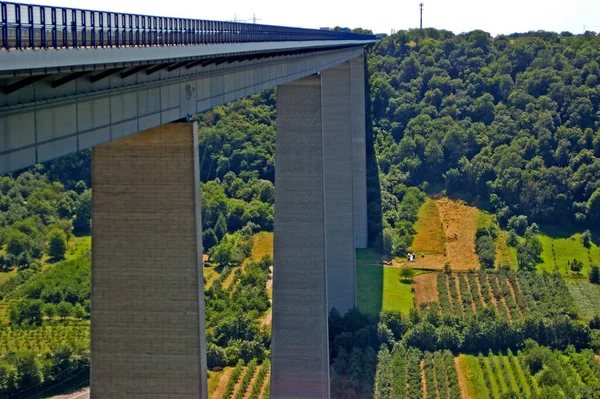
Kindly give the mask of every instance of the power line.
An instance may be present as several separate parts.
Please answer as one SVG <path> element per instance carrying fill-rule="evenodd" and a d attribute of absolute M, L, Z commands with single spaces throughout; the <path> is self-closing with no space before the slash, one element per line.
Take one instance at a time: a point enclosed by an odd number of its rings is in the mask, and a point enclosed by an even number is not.
<path fill-rule="evenodd" d="M 422 3 L 419 4 L 420 8 L 420 28 L 422 31 L 423 27 L 423 10 L 424 4 Z"/>

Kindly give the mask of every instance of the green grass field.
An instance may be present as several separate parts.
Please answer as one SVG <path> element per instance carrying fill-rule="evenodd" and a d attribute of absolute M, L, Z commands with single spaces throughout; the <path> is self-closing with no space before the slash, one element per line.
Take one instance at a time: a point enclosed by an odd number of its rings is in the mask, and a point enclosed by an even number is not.
<path fill-rule="evenodd" d="M 468 397 L 475 399 L 486 399 L 490 397 L 484 378 L 483 372 L 479 364 L 477 357 L 470 355 L 461 354 L 459 358 L 459 366 L 468 383 L 467 384 L 467 391 Z"/>
<path fill-rule="evenodd" d="M 537 267 L 538 271 L 544 271 L 553 272 L 557 266 L 560 273 L 565 277 L 574 278 L 578 277 L 567 267 L 567 261 L 571 262 L 575 259 L 582 261 L 584 265 L 583 269 L 581 273 L 584 277 L 588 275 L 592 264 L 600 265 L 600 249 L 596 244 L 592 243 L 590 248 L 585 248 L 582 242 L 580 233 L 575 233 L 568 237 L 561 237 L 542 234 L 538 235 L 543 247 L 543 251 L 541 257 L 542 261 Z M 551 249 L 554 247 L 554 255 Z"/>
<path fill-rule="evenodd" d="M 597 314 L 600 315 L 600 287 L 596 285 L 592 284 L 587 281 L 567 281 L 567 286 L 571 294 L 572 294 L 579 309 L 585 317 L 592 317 Z"/>
<path fill-rule="evenodd" d="M 377 316 L 381 310 L 397 310 L 406 313 L 414 307 L 414 296 L 411 290 L 411 284 L 400 281 L 400 268 L 363 265 L 357 265 L 358 306 L 361 311 L 372 316 Z M 415 270 L 415 275 L 426 273 L 425 271 Z"/>

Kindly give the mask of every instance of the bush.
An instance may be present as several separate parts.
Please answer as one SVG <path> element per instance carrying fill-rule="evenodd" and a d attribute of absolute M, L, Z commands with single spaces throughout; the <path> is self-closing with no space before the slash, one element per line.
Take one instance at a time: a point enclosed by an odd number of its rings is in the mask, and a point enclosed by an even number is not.
<path fill-rule="evenodd" d="M 600 267 L 595 265 L 592 265 L 589 277 L 589 281 L 593 284 L 600 284 Z"/>
<path fill-rule="evenodd" d="M 590 248 L 592 240 L 592 235 L 590 231 L 591 230 L 585 230 L 582 234 L 581 239 L 583 244 L 586 248 Z"/>
<path fill-rule="evenodd" d="M 577 274 L 582 271 L 583 266 L 583 262 L 576 259 L 574 259 L 572 263 L 570 265 L 571 270 L 575 273 Z"/>

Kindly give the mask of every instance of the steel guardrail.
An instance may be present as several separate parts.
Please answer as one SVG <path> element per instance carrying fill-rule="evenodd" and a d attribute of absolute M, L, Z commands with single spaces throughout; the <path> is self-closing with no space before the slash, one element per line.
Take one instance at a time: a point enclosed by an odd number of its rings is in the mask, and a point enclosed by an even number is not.
<path fill-rule="evenodd" d="M 0 48 L 4 50 L 87 48 L 170 46 L 285 41 L 352 40 L 374 40 L 376 36 L 333 31 L 244 23 L 152 16 L 111 12 L 5 2 L 0 2 L 1 15 Z"/>

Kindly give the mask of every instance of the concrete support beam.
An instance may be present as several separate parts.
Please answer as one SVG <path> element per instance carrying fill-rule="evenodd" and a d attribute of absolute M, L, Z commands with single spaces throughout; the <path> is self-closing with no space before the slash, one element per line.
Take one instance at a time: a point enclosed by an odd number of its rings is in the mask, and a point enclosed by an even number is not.
<path fill-rule="evenodd" d="M 364 55 L 358 57 L 350 60 L 351 90 L 352 116 L 352 140 L 353 162 L 354 220 L 354 224 L 355 244 L 356 248 L 366 248 L 368 245 L 367 192 L 366 185 L 366 125 L 365 114 L 366 110 L 365 99 L 365 84 Z"/>
<path fill-rule="evenodd" d="M 336 308 L 342 315 L 356 305 L 356 278 L 354 232 L 353 177 L 353 128 L 350 62 L 345 62 L 322 72 L 321 79 L 323 150 L 325 220 L 328 299 L 329 308 Z"/>
<path fill-rule="evenodd" d="M 274 259 L 272 353 L 271 398 L 277 399 L 318 398 L 329 398 L 329 360 L 326 250 L 323 181 L 323 145 L 321 123 L 321 80 L 319 76 L 313 75 L 297 81 L 279 86 L 277 104 L 276 161 L 275 186 Z"/>
<path fill-rule="evenodd" d="M 195 125 L 186 123 L 170 123 L 93 148 L 93 191 L 92 310 L 91 337 L 91 393 L 93 398 L 178 398 L 182 399 L 207 398 L 204 311 L 199 182 L 198 146 Z"/>

